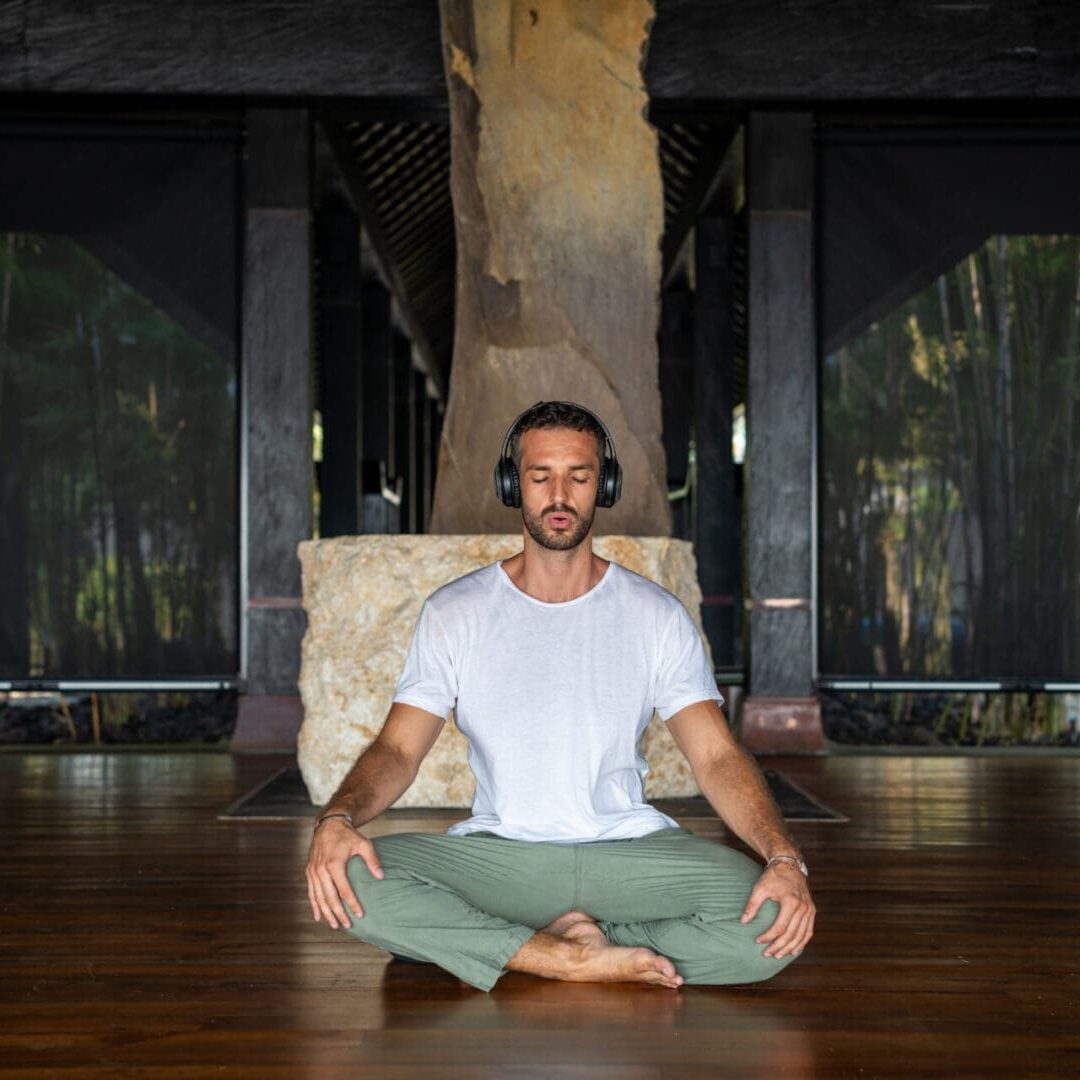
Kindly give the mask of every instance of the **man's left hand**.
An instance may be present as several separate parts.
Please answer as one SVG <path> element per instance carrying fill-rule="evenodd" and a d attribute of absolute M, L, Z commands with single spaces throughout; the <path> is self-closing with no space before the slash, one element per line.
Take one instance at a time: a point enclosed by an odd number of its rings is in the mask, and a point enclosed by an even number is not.
<path fill-rule="evenodd" d="M 767 946 L 763 955 L 780 958 L 788 954 L 798 956 L 812 936 L 816 911 L 804 875 L 792 863 L 777 863 L 763 873 L 754 887 L 740 921 L 745 924 L 754 918 L 764 901 L 771 899 L 780 904 L 780 912 L 771 926 L 754 940 Z"/>

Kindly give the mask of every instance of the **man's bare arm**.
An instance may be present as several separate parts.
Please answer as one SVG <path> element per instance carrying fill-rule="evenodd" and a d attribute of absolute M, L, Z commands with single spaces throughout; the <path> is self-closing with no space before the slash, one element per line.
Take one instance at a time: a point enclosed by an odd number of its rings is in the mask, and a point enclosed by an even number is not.
<path fill-rule="evenodd" d="M 708 700 L 687 707 L 668 719 L 668 729 L 690 764 L 699 787 L 713 808 L 729 828 L 766 860 L 777 854 L 799 854 L 797 845 L 786 828 L 782 815 L 753 757 L 740 747 L 731 733 L 717 702 Z"/>
<path fill-rule="evenodd" d="M 416 707 L 394 702 L 379 734 L 372 744 L 363 751 L 320 815 L 339 812 L 349 814 L 355 826 L 371 821 L 394 803 L 412 783 L 421 763 L 434 744 L 446 720 Z"/>
<path fill-rule="evenodd" d="M 706 700 L 687 707 L 668 719 L 668 727 L 690 764 L 700 789 L 724 823 L 766 860 L 783 853 L 802 858 L 755 760 L 737 744 L 716 701 Z M 778 902 L 781 911 L 772 925 L 755 940 L 767 944 L 765 955 L 781 957 L 789 953 L 798 955 L 812 936 L 816 911 L 805 880 L 796 865 L 784 861 L 764 872 L 752 891 L 742 917 L 744 923 L 753 918 L 766 898 Z"/>
<path fill-rule="evenodd" d="M 323 917 L 331 928 L 348 927 L 350 922 L 345 910 L 345 904 L 360 918 L 364 914 L 346 873 L 347 863 L 352 856 L 361 857 L 374 877 L 381 878 L 383 874 L 373 842 L 354 828 L 371 820 L 389 807 L 411 784 L 423 759 L 436 741 L 446 719 L 412 706 L 394 703 L 377 738 L 360 756 L 320 815 L 339 813 L 350 815 L 352 826 L 342 818 L 330 818 L 315 828 L 306 871 L 309 899 L 315 921 Z"/>

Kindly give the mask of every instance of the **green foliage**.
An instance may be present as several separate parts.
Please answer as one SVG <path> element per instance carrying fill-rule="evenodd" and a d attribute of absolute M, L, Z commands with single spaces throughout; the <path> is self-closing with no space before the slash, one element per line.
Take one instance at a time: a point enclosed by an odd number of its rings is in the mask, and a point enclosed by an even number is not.
<path fill-rule="evenodd" d="M 120 279 L 70 238 L 16 234 L 9 245 L 0 244 L 0 276 L 10 282 L 10 315 L 3 331 L 8 389 L 21 402 L 20 459 L 29 595 L 29 670 L 8 672 L 14 676 L 179 674 L 233 670 L 235 662 L 236 440 L 235 366 Z"/>
<path fill-rule="evenodd" d="M 825 358 L 822 376 L 822 670 L 831 674 L 1075 677 L 1080 666 L 1080 236 L 995 236 L 938 279 Z"/>

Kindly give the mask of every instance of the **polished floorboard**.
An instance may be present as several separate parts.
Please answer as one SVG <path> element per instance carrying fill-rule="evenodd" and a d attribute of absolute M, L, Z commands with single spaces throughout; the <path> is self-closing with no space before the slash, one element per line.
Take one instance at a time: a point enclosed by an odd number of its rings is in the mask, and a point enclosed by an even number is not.
<path fill-rule="evenodd" d="M 851 819 L 841 823 L 796 823 L 819 910 L 817 933 L 803 957 L 770 982 L 743 987 L 690 987 L 675 991 L 629 985 L 564 984 L 510 973 L 487 995 L 434 968 L 389 962 L 387 954 L 312 922 L 302 875 L 309 834 L 307 822 L 218 820 L 215 815 L 288 759 L 203 753 L 1 753 L 0 760 L 0 1077 L 307 1078 L 689 1080 L 704 1077 L 1080 1077 L 1080 758 L 1073 756 L 911 757 L 893 755 L 768 759 L 803 787 Z M 371 833 L 443 829 L 460 814 L 401 811 L 372 822 Z M 724 838 L 719 821 L 696 818 L 685 823 L 701 835 Z"/>

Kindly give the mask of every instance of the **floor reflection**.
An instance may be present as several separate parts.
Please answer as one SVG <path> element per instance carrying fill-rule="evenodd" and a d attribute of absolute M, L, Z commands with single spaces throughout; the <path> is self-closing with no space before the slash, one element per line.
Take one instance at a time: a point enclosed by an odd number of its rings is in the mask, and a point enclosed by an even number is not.
<path fill-rule="evenodd" d="M 722 1065 L 729 1075 L 768 1075 L 803 1080 L 818 1076 L 814 1050 L 796 997 L 785 1009 L 781 994 L 765 994 L 752 988 L 693 987 L 671 990 L 622 984 L 571 983 L 551 981 L 513 973 L 504 976 L 491 993 L 480 992 L 435 966 L 389 961 L 385 967 L 381 989 L 384 1030 L 418 1027 L 442 1030 L 522 1033 L 531 1030 L 559 1036 L 549 1042 L 553 1066 L 573 1052 L 579 1063 L 585 1063 L 594 1036 L 598 1062 L 613 1062 L 612 1047 L 624 1042 L 628 1060 L 638 1064 Z M 718 1044 L 724 1048 L 722 1062 L 714 1058 Z"/>

